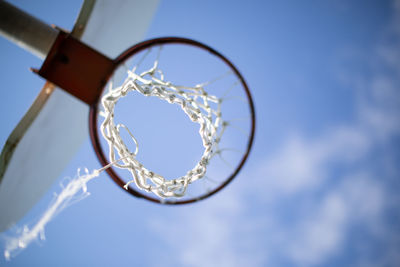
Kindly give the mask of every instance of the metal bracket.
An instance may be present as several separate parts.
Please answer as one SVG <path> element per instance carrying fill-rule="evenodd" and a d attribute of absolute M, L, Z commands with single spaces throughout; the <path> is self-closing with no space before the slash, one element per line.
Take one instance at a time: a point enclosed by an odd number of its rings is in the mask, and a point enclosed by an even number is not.
<path fill-rule="evenodd" d="M 62 30 L 61 29 L 58 35 L 40 70 L 31 69 L 44 78 L 53 83 L 84 102 L 90 105 L 95 104 L 100 96 L 102 89 L 113 72 L 116 65 L 113 60 L 107 57 L 81 42 Z"/>

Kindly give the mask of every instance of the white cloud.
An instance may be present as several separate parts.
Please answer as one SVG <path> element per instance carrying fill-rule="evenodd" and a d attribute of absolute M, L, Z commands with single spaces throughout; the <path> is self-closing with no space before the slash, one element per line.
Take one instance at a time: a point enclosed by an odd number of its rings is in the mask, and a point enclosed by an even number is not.
<path fill-rule="evenodd" d="M 288 251 L 289 256 L 298 264 L 307 265 L 320 263 L 322 261 L 334 251 L 336 251 L 338 247 L 342 242 L 344 237 L 343 232 L 347 218 L 347 212 L 346 205 L 338 195 L 332 194 L 325 198 L 324 201 L 316 212 L 315 217 L 310 220 L 304 221 L 298 225 L 296 231 L 292 234 L 292 238 L 287 238 L 288 241 L 285 247 Z"/>
<path fill-rule="evenodd" d="M 318 138 L 312 140 L 308 140 L 297 135 L 289 137 L 276 153 L 269 156 L 261 161 L 252 176 L 257 177 L 259 185 L 256 192 L 265 200 L 284 194 L 294 194 L 301 191 L 316 187 L 324 182 L 327 178 L 329 166 L 336 164 L 349 164 L 364 157 L 367 153 L 371 146 L 371 139 L 362 127 L 354 126 L 339 126 L 333 128 Z"/>
<path fill-rule="evenodd" d="M 298 264 L 307 266 L 319 264 L 327 259 L 344 247 L 344 243 L 349 227 L 353 224 L 360 223 L 374 228 L 377 219 L 381 216 L 383 205 L 384 207 L 383 190 L 380 185 L 364 174 L 358 174 L 352 176 L 346 177 L 339 187 L 332 190 L 321 199 L 319 203 L 315 205 L 315 212 L 310 212 L 311 216 L 300 222 L 290 234 L 292 238 L 287 238 L 287 242 L 283 245 L 288 249 L 289 256 Z"/>
<path fill-rule="evenodd" d="M 175 251 L 174 256 L 179 255 L 175 264 L 179 266 L 216 266 L 220 267 L 249 266 L 258 266 L 262 261 L 260 257 L 255 257 L 255 255 L 243 253 L 243 246 L 249 245 L 252 248 L 255 244 L 245 243 L 248 241 L 240 239 L 241 231 L 247 230 L 246 219 L 242 217 L 243 211 L 243 206 L 242 199 L 237 197 L 236 194 L 226 194 L 221 197 L 217 196 L 203 205 L 192 206 L 181 211 L 178 218 L 169 219 L 169 223 L 160 224 L 160 218 L 151 220 L 151 226 L 159 235 L 164 237 L 168 247 L 173 247 Z M 159 261 L 156 265 L 160 265 Z"/>

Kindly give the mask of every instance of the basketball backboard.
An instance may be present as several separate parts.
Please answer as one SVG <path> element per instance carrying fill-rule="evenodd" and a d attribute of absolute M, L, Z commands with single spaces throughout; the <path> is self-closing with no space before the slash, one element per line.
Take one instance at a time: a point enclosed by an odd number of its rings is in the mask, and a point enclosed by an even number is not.
<path fill-rule="evenodd" d="M 0 231 L 4 231 L 14 224 L 28 212 L 48 189 L 57 178 L 81 145 L 88 136 L 88 106 L 49 83 L 46 83 L 36 99 L 9 137 L 2 150 L 0 158 Z M 74 27 L 71 31 L 72 35 L 107 56 L 113 58 L 128 47 L 140 41 L 149 26 L 158 4 L 158 0 L 136 1 L 125 1 L 85 0 Z M 8 203 L 13 203 L 12 209 Z M 23 167 L 20 162 L 24 162 Z"/>

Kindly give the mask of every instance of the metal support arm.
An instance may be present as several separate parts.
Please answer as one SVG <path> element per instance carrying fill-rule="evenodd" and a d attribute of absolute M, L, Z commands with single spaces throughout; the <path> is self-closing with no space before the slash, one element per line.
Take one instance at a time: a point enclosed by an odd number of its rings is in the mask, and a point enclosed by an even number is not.
<path fill-rule="evenodd" d="M 0 1 L 0 34 L 12 42 L 27 50 L 42 59 L 46 58 L 47 55 L 54 42 L 57 37 L 59 31 L 43 22 L 8 3 L 4 1 Z"/>

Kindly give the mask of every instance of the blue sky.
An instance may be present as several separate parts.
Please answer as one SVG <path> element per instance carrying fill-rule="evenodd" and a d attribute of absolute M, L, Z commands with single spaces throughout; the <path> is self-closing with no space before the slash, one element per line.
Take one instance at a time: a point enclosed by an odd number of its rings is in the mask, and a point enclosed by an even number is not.
<path fill-rule="evenodd" d="M 196 204 L 182 207 L 165 207 L 134 198 L 124 193 L 105 175 L 89 184 L 90 197 L 63 211 L 46 227 L 46 241 L 34 243 L 10 262 L 0 259 L 2 266 L 161 266 L 396 266 L 400 260 L 399 199 L 398 195 L 400 172 L 399 163 L 400 109 L 400 1 L 277 1 L 202 1 L 197 3 L 186 1 L 162 1 L 145 38 L 174 35 L 197 39 L 223 52 L 238 66 L 248 82 L 254 98 L 258 120 L 255 145 L 249 160 L 240 174 L 227 188 L 211 198 Z M 3 143 L 38 93 L 44 81 L 28 71 L 31 66 L 40 66 L 41 61 L 1 38 L 1 73 L 4 101 L 0 108 L 1 123 L 0 138 Z M 19 6 L 48 22 L 70 30 L 81 3 L 72 0 L 67 3 L 17 1 Z M 28 223 L 37 218 L 48 204 L 62 177 L 75 175 L 77 167 L 100 168 L 88 139 L 49 192 L 20 223 Z"/>

